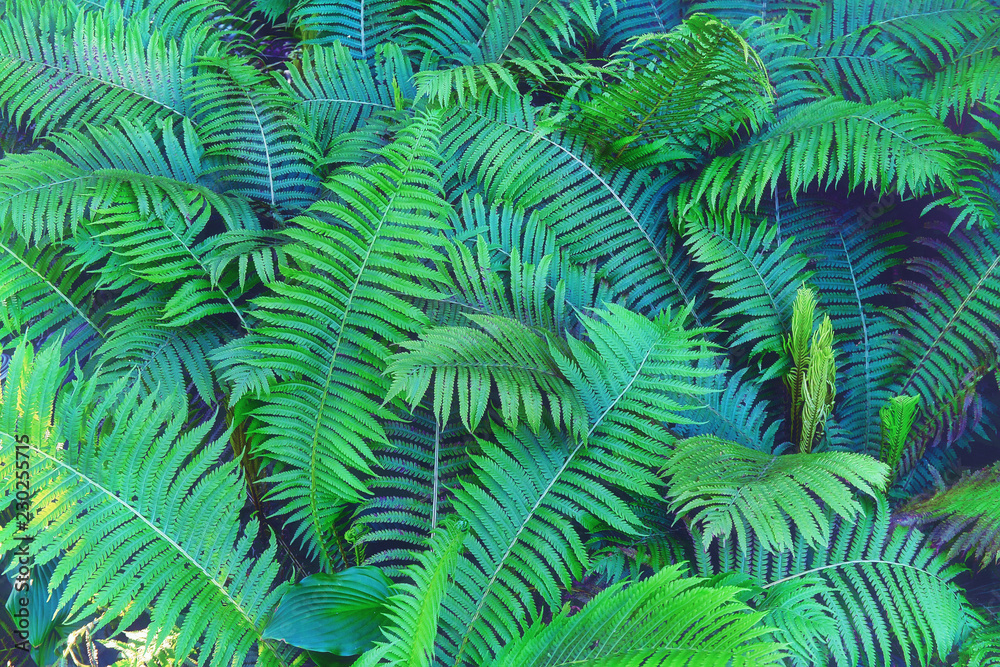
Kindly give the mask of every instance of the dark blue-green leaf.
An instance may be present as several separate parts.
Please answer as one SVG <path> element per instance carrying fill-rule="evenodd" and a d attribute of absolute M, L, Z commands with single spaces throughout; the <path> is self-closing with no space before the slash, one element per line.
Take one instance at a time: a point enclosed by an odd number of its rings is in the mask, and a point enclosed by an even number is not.
<path fill-rule="evenodd" d="M 379 629 L 392 581 L 377 568 L 368 566 L 349 568 L 339 573 L 311 575 L 292 587 L 283 595 L 263 636 L 267 639 L 276 639 L 303 649 L 344 656 L 360 654 L 381 636 Z"/>

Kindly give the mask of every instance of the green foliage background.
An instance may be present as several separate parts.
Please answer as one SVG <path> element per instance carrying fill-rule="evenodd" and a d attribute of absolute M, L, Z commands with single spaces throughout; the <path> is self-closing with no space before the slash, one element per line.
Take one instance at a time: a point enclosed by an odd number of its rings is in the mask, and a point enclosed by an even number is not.
<path fill-rule="evenodd" d="M 120 665 L 542 665 L 793 666 L 1000 665 L 1000 473 L 996 441 L 1000 331 L 1000 8 L 983 0 L 373 0 L 8 0 L 0 5 L 0 477 L 0 556 L 14 584 L 20 540 L 32 540 L 31 659 L 42 665 L 113 659 Z"/>

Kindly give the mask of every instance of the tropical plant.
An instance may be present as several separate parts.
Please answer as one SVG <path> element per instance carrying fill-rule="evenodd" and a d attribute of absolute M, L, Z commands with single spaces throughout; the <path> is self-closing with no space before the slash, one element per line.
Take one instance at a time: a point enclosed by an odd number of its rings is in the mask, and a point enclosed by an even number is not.
<path fill-rule="evenodd" d="M 6 573 L 0 635 L 42 667 L 117 655 L 117 665 L 665 665 L 669 667 L 999 665 L 1000 489 L 994 438 L 1000 423 L 1000 76 L 1000 7 L 985 0 L 377 0 L 3 0 L 0 7 L 0 554 Z"/>

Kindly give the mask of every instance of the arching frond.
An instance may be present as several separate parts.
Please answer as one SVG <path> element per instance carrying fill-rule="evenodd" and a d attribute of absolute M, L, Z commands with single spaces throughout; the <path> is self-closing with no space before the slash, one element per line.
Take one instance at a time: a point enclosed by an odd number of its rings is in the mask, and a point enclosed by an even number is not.
<path fill-rule="evenodd" d="M 777 227 L 745 217 L 725 218 L 711 214 L 703 218 L 691 218 L 685 228 L 687 245 L 694 259 L 704 265 L 703 270 L 716 287 L 711 295 L 727 306 L 715 315 L 730 332 L 730 346 L 752 344 L 750 355 L 756 357 L 768 352 L 781 353 L 783 349 L 782 336 L 788 332 L 795 291 L 803 280 L 809 279 L 811 272 L 805 270 L 807 257 L 790 253 L 792 241 L 777 238 Z M 774 377 L 782 372 L 781 364 L 774 363 L 764 377 Z"/>
<path fill-rule="evenodd" d="M 52 246 L 44 248 L 29 248 L 21 241 L 5 242 L 0 239 L 0 310 L 5 314 L 0 320 L 0 339 L 25 337 L 30 341 L 42 341 L 61 332 L 65 335 L 66 350 L 70 355 L 75 351 L 82 360 L 89 356 L 107 334 L 109 308 L 96 305 L 93 300 L 98 288 L 98 276 L 89 275 L 74 263 L 66 251 Z"/>
<path fill-rule="evenodd" d="M 243 198 L 220 195 L 213 191 L 202 167 L 202 148 L 191 124 L 186 121 L 179 128 L 166 118 L 154 132 L 120 120 L 117 126 L 98 127 L 88 126 L 85 132 L 68 130 L 50 135 L 51 145 L 59 154 L 40 149 L 24 155 L 10 155 L 0 160 L 0 167 L 7 176 L 0 188 L 0 219 L 6 229 L 13 228 L 29 244 L 41 241 L 44 234 L 51 241 L 62 241 L 68 233 L 75 234 L 84 217 L 122 197 L 130 199 L 142 215 L 168 215 L 168 211 L 189 215 L 203 206 L 219 213 L 233 229 L 256 223 Z"/>
<path fill-rule="evenodd" d="M 374 117 L 401 109 L 404 101 L 415 98 L 412 67 L 398 46 L 390 43 L 380 46 L 372 60 L 354 59 L 344 46 L 336 43 L 331 46 L 304 47 L 300 61 L 289 68 L 291 88 L 297 99 L 295 103 L 306 122 L 310 133 L 321 147 L 329 147 L 343 133 L 357 130 Z"/>
<path fill-rule="evenodd" d="M 438 195 L 435 146 L 439 123 L 428 115 L 403 131 L 399 139 L 379 152 L 386 162 L 363 167 L 348 166 L 326 185 L 341 199 L 313 204 L 311 215 L 299 217 L 284 233 L 291 241 L 284 249 L 291 265 L 283 272 L 286 280 L 271 284 L 266 295 L 256 299 L 253 314 L 259 322 L 250 336 L 222 347 L 213 356 L 225 380 L 238 382 L 231 387 L 235 398 L 247 392 L 242 366 L 279 380 L 262 392 L 264 401 L 254 414 L 264 438 L 261 454 L 283 467 L 273 477 L 273 497 L 284 502 L 282 512 L 296 525 L 295 534 L 307 546 L 312 556 L 329 566 L 326 553 L 327 531 L 345 502 L 358 501 L 366 489 L 363 477 L 371 473 L 371 443 L 385 442 L 386 437 L 377 417 L 391 417 L 381 403 L 390 382 L 381 375 L 392 346 L 420 328 L 427 318 L 401 297 L 431 295 L 430 290 L 417 284 L 415 279 L 432 280 L 441 275 L 423 263 L 440 259 L 433 230 L 442 229 L 446 206 Z M 320 216 L 329 216 L 338 223 L 333 225 Z"/>
<path fill-rule="evenodd" d="M 32 536 L 39 564 L 61 554 L 49 584 L 50 590 L 66 581 L 59 605 L 79 619 L 97 613 L 96 628 L 121 615 L 120 627 L 127 627 L 146 611 L 150 612 L 149 638 L 154 647 L 179 624 L 175 650 L 179 658 L 197 648 L 201 659 L 216 664 L 241 661 L 254 651 L 260 665 L 288 665 L 281 650 L 262 639 L 263 627 L 283 588 L 276 586 L 277 565 L 272 544 L 255 559 L 249 554 L 259 531 L 255 519 L 242 529 L 238 517 L 245 500 L 235 461 L 217 465 L 227 437 L 208 440 L 212 422 L 185 429 L 187 414 L 183 394 L 138 399 L 138 387 L 120 395 L 118 399 L 94 403 L 97 378 L 80 381 L 62 396 L 61 418 L 69 421 L 50 425 L 55 391 L 68 369 L 59 370 L 61 353 L 57 345 L 50 345 L 33 358 L 23 345 L 15 356 L 16 367 L 5 384 L 0 455 L 4 470 L 14 471 L 15 434 L 31 433 L 27 447 L 36 511 L 25 532 Z M 18 524 L 10 521 L 0 532 L 4 553 L 19 543 L 11 538 Z M 14 474 L 0 477 L 6 496 L 13 497 Z M 31 392 L 17 397 L 22 383 Z M 111 396 L 125 389 L 119 382 Z M 72 441 L 59 446 L 64 436 Z"/>
<path fill-rule="evenodd" d="M 962 667 L 1000 667 L 1000 625 L 995 623 L 984 627 L 972 634 L 963 644 L 958 665 Z"/>
<path fill-rule="evenodd" d="M 996 464 L 967 475 L 946 490 L 927 498 L 915 500 L 902 509 L 902 521 L 908 524 L 930 529 L 929 536 L 941 549 L 947 547 L 949 557 L 975 558 L 984 566 L 1000 562 L 1000 466 Z"/>
<path fill-rule="evenodd" d="M 397 576 L 405 566 L 412 564 L 432 530 L 453 513 L 452 490 L 459 485 L 459 479 L 471 474 L 471 455 L 478 451 L 477 441 L 456 419 L 452 425 L 442 427 L 429 410 L 418 408 L 404 421 L 385 422 L 388 443 L 374 445 L 373 450 L 380 475 L 368 484 L 371 496 L 361 502 L 356 513 L 355 526 L 363 526 L 358 542 L 365 554 L 365 564 L 379 566 L 391 576 Z"/>
<path fill-rule="evenodd" d="M 193 119 L 187 81 L 194 51 L 206 40 L 203 30 L 186 34 L 179 44 L 150 29 L 149 23 L 118 21 L 112 24 L 99 12 L 81 12 L 71 21 L 59 2 L 38 2 L 26 7 L 0 23 L 0 100 L 6 107 L 6 112 L 23 124 L 33 123 L 35 135 L 56 128 L 83 128 L 84 123 L 101 124 L 115 118 L 126 118 L 136 125 L 144 125 L 165 117 Z"/>
<path fill-rule="evenodd" d="M 852 189 L 874 188 L 879 194 L 894 191 L 901 196 L 931 194 L 941 187 L 959 189 L 962 170 L 976 167 L 972 157 L 981 150 L 975 145 L 956 135 L 928 112 L 920 102 L 903 100 L 866 105 L 833 98 L 800 106 L 729 155 L 716 157 L 704 169 L 692 187 L 692 203 L 704 198 L 707 204 L 731 213 L 744 204 L 758 207 L 765 193 L 773 192 L 779 182 L 786 183 L 793 195 L 812 186 L 828 188 L 844 181 Z"/>
<path fill-rule="evenodd" d="M 542 666 L 581 664 L 633 664 L 685 667 L 706 664 L 780 666 L 787 655 L 781 644 L 765 639 L 771 628 L 761 624 L 762 613 L 750 610 L 741 599 L 742 589 L 732 586 L 712 585 L 702 578 L 681 576 L 682 566 L 663 568 L 651 577 L 623 588 L 620 584 L 605 589 L 573 616 L 563 612 L 546 624 L 536 623 L 517 641 L 507 646 L 494 664 L 500 667 L 515 667 L 527 664 Z"/>
<path fill-rule="evenodd" d="M 579 262 L 598 261 L 616 299 L 619 295 L 630 308 L 644 312 L 657 312 L 671 306 L 693 306 L 696 322 L 703 323 L 704 309 L 701 281 L 689 259 L 677 248 L 664 217 L 664 203 L 654 194 L 672 185 L 666 176 L 651 181 L 648 174 L 620 169 L 609 172 L 591 165 L 581 142 L 542 133 L 527 98 L 508 94 L 497 97 L 488 96 L 480 103 L 452 109 L 444 122 L 443 154 L 453 161 L 459 174 L 482 183 L 488 201 L 515 201 L 523 208 L 539 207 L 541 221 L 552 228 L 556 242 Z"/>
<path fill-rule="evenodd" d="M 701 13 L 691 17 L 669 33 L 643 36 L 633 41 L 626 51 L 620 52 L 605 67 L 615 78 L 584 103 L 567 124 L 570 131 L 582 134 L 602 158 L 630 167 L 685 158 L 728 141 L 742 125 L 758 131 L 769 113 L 771 94 L 764 64 L 742 36 L 728 24 Z"/>
<path fill-rule="evenodd" d="M 892 523 L 887 504 L 881 500 L 874 508 L 868 503 L 863 514 L 849 521 L 835 519 L 828 548 L 814 550 L 806 547 L 803 538 L 797 537 L 792 554 L 768 554 L 755 548 L 744 551 L 728 548 L 718 550 L 714 555 L 705 554 L 699 558 L 699 567 L 705 572 L 732 570 L 745 572 L 767 592 L 787 582 L 818 577 L 825 589 L 817 590 L 817 599 L 835 620 L 838 633 L 826 647 L 825 656 L 816 656 L 838 666 L 889 667 L 894 656 L 926 666 L 933 658 L 944 660 L 974 621 L 963 596 L 953 581 L 962 568 L 948 565 L 946 559 L 933 548 L 925 535 L 915 530 L 907 530 Z"/>
<path fill-rule="evenodd" d="M 606 57 L 610 57 L 625 47 L 629 40 L 647 34 L 665 33 L 682 21 L 682 2 L 678 0 L 619 0 L 613 7 L 609 4 L 603 7 L 598 21 L 597 34 L 597 44 L 599 52 Z"/>
<path fill-rule="evenodd" d="M 798 534 L 812 547 L 823 548 L 831 537 L 831 522 L 823 507 L 849 521 L 863 510 L 853 496 L 856 491 L 873 497 L 887 485 L 888 466 L 866 455 L 838 452 L 774 455 L 752 450 L 714 436 L 700 436 L 678 442 L 663 470 L 669 478 L 667 494 L 671 509 L 696 526 L 706 549 L 715 537 L 725 541 L 735 532 L 735 548 L 745 551 L 753 545 L 774 552 L 792 550 L 794 534 Z M 822 504 L 813 499 L 822 498 Z"/>
<path fill-rule="evenodd" d="M 750 370 L 743 368 L 735 372 L 729 372 L 729 365 L 726 361 L 718 374 L 697 380 L 697 385 L 713 390 L 705 395 L 680 399 L 684 403 L 690 404 L 690 410 L 683 414 L 693 422 L 689 424 L 679 424 L 673 427 L 676 432 L 688 438 L 700 435 L 712 435 L 761 452 L 772 453 L 776 445 L 775 438 L 783 421 L 779 420 L 768 422 L 771 416 L 768 411 L 770 401 L 761 398 L 761 386 L 745 376 Z"/>
<path fill-rule="evenodd" d="M 925 281 L 904 283 L 914 302 L 914 306 L 897 311 L 892 315 L 903 333 L 898 345 L 899 385 L 893 389 L 899 394 L 916 394 L 921 396 L 921 416 L 918 420 L 918 433 L 911 445 L 918 458 L 934 430 L 957 411 L 965 413 L 961 401 L 985 373 L 996 367 L 1000 342 L 994 314 L 1000 305 L 1000 240 L 991 234 L 971 230 L 963 233 L 955 231 L 948 239 L 926 238 L 921 242 L 935 253 L 928 257 L 914 257 L 906 264 Z"/>
<path fill-rule="evenodd" d="M 439 327 L 425 330 L 418 340 L 399 343 L 406 350 L 390 359 L 385 372 L 394 379 L 385 400 L 403 392 L 411 406 L 421 401 L 434 383 L 433 403 L 436 417 L 443 425 L 451 414 L 456 392 L 458 413 L 464 425 L 471 433 L 480 425 L 495 391 L 499 399 L 499 412 L 507 429 L 515 430 L 522 418 L 535 434 L 541 427 L 543 415 L 548 416 L 557 428 L 563 425 L 577 438 L 586 430 L 583 404 L 562 375 L 549 349 L 552 343 L 547 337 L 516 320 L 487 315 L 469 314 L 468 319 L 478 327 Z"/>
<path fill-rule="evenodd" d="M 537 617 L 536 598 L 550 609 L 558 606 L 560 588 L 589 561 L 578 525 L 584 513 L 616 530 L 633 535 L 640 529 L 639 518 L 618 493 L 625 492 L 631 497 L 655 497 L 657 480 L 650 466 L 660 465 L 670 436 L 659 423 L 683 421 L 675 412 L 682 409 L 664 390 L 690 394 L 704 393 L 690 381 L 707 373 L 691 364 L 709 353 L 697 351 L 699 331 L 685 331 L 680 320 L 664 314 L 652 321 L 615 306 L 595 319 L 584 320 L 591 344 L 571 338 L 569 356 L 559 359 L 560 368 L 583 398 L 590 422 L 586 441 L 567 442 L 546 428 L 536 437 L 524 426 L 513 435 L 494 429 L 501 446 L 483 441 L 475 480 L 456 493 L 456 512 L 470 523 L 469 557 L 459 563 L 455 592 L 448 598 L 443 615 L 443 649 L 450 662 L 480 664 L 520 634 L 524 625 Z"/>
<path fill-rule="evenodd" d="M 235 192 L 294 210 L 303 209 L 317 198 L 319 184 L 310 167 L 316 161 L 301 120 L 293 111 L 293 100 L 282 78 L 273 79 L 241 59 L 213 50 L 197 60 L 198 76 L 193 79 L 191 96 L 196 105 L 196 122 L 206 148 L 206 156 L 216 159 L 219 164 L 215 169 L 223 180 L 231 183 Z"/>
<path fill-rule="evenodd" d="M 599 6 L 591 0 L 573 0 L 566 2 L 551 0 L 493 0 L 485 2 L 450 3 L 445 0 L 434 0 L 413 11 L 405 35 L 423 50 L 455 65 L 498 63 L 515 58 L 530 60 L 551 60 L 565 48 L 573 46 L 582 31 L 596 32 Z"/>
<path fill-rule="evenodd" d="M 375 665 L 417 667 L 431 667 L 441 605 L 451 585 L 468 529 L 468 523 L 456 521 L 436 530 L 428 541 L 427 549 L 417 555 L 417 561 L 404 571 L 410 581 L 395 585 L 396 593 L 390 600 L 387 622 L 382 629 L 387 641 L 370 650 L 355 663 L 359 667 L 371 667 Z"/>
<path fill-rule="evenodd" d="M 839 353 L 838 358 L 837 397 L 833 417 L 849 439 L 848 446 L 855 451 L 871 454 L 876 452 L 878 437 L 878 411 L 891 395 L 889 386 L 894 368 L 892 322 L 876 304 L 883 297 L 894 292 L 884 281 L 886 272 L 900 262 L 895 256 L 904 247 L 892 243 L 904 234 L 893 224 L 868 225 L 864 222 L 865 216 L 858 210 L 822 226 L 826 231 L 817 247 L 816 273 L 809 280 L 818 287 L 824 311 L 831 317 Z"/>

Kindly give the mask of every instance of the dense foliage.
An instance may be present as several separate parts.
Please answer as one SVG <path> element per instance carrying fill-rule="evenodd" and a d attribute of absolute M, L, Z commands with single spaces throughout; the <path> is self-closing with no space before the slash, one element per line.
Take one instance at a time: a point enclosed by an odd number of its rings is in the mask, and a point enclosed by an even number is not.
<path fill-rule="evenodd" d="M 544 665 L 793 666 L 1000 665 L 1000 481 L 996 376 L 1000 358 L 1000 7 L 980 0 L 8 0 L 0 4 L 0 467 L 0 553 L 13 589 L 30 580 L 30 594 L 12 592 L 0 642 L 29 650 L 36 664 L 203 665 Z"/>

